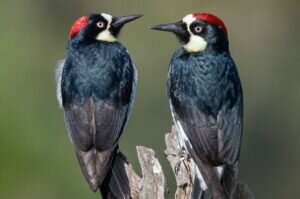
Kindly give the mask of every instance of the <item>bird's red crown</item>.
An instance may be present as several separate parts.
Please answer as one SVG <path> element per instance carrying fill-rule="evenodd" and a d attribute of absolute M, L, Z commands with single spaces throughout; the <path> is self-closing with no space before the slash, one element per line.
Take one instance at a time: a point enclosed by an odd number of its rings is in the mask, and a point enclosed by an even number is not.
<path fill-rule="evenodd" d="M 72 38 L 84 27 L 89 23 L 89 18 L 86 16 L 82 16 L 84 17 L 81 17 L 75 21 L 71 28 L 70 33 L 70 38 Z"/>
<path fill-rule="evenodd" d="M 216 16 L 212 14 L 206 13 L 194 13 L 193 16 L 195 18 L 198 20 L 200 20 L 208 22 L 217 26 L 227 35 L 228 34 L 227 29 L 224 23 L 221 19 Z"/>

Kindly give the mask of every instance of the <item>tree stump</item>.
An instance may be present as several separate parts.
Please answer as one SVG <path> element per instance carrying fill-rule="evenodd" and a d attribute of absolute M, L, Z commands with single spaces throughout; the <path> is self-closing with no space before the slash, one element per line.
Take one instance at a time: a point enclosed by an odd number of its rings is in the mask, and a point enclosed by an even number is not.
<path fill-rule="evenodd" d="M 148 148 L 141 146 L 137 146 L 137 153 L 142 172 L 142 178 L 138 176 L 124 155 L 119 151 L 117 156 L 116 156 L 112 166 L 103 184 L 106 184 L 100 188 L 102 193 L 103 198 L 108 199 L 120 199 L 118 198 L 127 199 L 131 198 L 134 199 L 163 199 L 168 198 L 169 191 L 162 167 L 157 158 L 153 149 Z M 185 159 L 178 165 L 180 158 L 179 153 L 180 149 L 177 138 L 176 128 L 173 125 L 172 132 L 165 135 L 166 150 L 165 151 L 166 157 L 170 164 L 175 176 L 177 187 L 174 198 L 177 199 L 191 199 L 192 184 L 193 182 L 191 163 L 189 159 Z M 234 199 L 254 199 L 254 196 L 247 185 L 242 183 L 238 183 L 234 195 Z M 173 196 L 169 197 L 173 199 Z"/>

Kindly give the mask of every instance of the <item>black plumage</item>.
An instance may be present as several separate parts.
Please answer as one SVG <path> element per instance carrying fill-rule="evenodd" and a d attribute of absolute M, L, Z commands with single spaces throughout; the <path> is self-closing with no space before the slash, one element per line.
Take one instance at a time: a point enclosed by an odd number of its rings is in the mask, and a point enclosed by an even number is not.
<path fill-rule="evenodd" d="M 194 13 L 183 18 L 183 20 L 176 23 L 158 25 L 152 27 L 152 29 L 164 31 L 173 32 L 184 46 L 175 52 L 170 63 L 167 86 L 173 119 L 177 128 L 179 141 L 180 145 L 190 156 L 198 169 L 193 172 L 195 176 L 192 197 L 196 199 L 210 196 L 214 199 L 227 199 L 231 198 L 236 186 L 237 174 L 242 135 L 243 121 L 243 94 L 238 72 L 235 64 L 230 54 L 226 27 L 222 21 L 214 15 L 205 13 Z"/>
<path fill-rule="evenodd" d="M 182 48 L 177 51 L 172 59 L 169 71 L 168 84 L 168 94 L 170 98 L 174 112 L 174 116 L 181 124 L 185 133 L 188 138 L 186 145 L 190 154 L 197 164 L 197 159 L 203 163 L 214 167 L 222 165 L 234 165 L 238 161 L 240 146 L 242 135 L 243 99 L 242 90 L 236 67 L 229 53 L 225 52 L 218 54 L 208 51 L 196 53 L 189 53 Z"/>
<path fill-rule="evenodd" d="M 108 172 L 115 157 L 118 152 L 118 142 L 129 116 L 130 110 L 134 99 L 136 84 L 136 71 L 126 48 L 115 39 L 124 23 L 131 21 L 142 15 L 136 15 L 114 18 L 106 14 L 92 14 L 88 17 L 81 17 L 73 26 L 71 32 L 71 38 L 67 45 L 68 54 L 67 58 L 61 64 L 58 71 L 58 88 L 57 95 L 63 109 L 68 132 L 83 173 L 92 190 L 95 191 L 100 187 Z M 102 32 L 106 32 L 104 36 L 98 37 Z M 107 178 L 105 182 L 110 183 L 110 178 Z"/>
<path fill-rule="evenodd" d="M 228 52 L 217 55 L 213 55 L 209 52 L 197 53 L 188 53 L 183 49 L 179 49 L 172 58 L 169 74 L 168 89 L 168 94 L 170 98 L 176 114 L 184 126 L 190 130 L 186 131 L 192 137 L 191 142 L 199 143 L 203 140 L 208 140 L 213 143 L 194 144 L 194 150 L 199 150 L 203 160 L 217 165 L 223 162 L 235 162 L 237 158 L 239 146 L 236 145 L 237 149 L 228 144 L 228 142 L 237 143 L 225 133 L 229 132 L 233 133 L 236 131 L 240 134 L 242 123 L 242 108 L 243 102 L 241 85 L 235 65 Z M 218 138 L 218 131 L 222 131 L 222 139 Z M 200 136 L 213 136 L 208 139 L 199 137 Z M 223 146 L 221 141 L 226 143 L 226 148 L 220 148 Z M 241 136 L 238 135 L 233 137 L 239 140 Z M 196 128 L 191 132 L 190 127 Z M 207 132 L 208 133 L 201 133 L 196 131 Z"/>
<path fill-rule="evenodd" d="M 65 62 L 61 84 L 62 100 L 65 113 L 65 117 L 71 139 L 84 173 L 93 189 L 97 189 L 101 180 L 106 173 L 112 159 L 111 154 L 121 134 L 127 120 L 135 85 L 135 72 L 130 58 L 125 48 L 118 42 L 111 43 L 105 42 L 83 42 L 75 40 L 70 41 L 68 48 L 70 53 Z M 96 161 L 90 165 L 89 161 Z M 95 180 L 100 182 L 90 182 Z"/>

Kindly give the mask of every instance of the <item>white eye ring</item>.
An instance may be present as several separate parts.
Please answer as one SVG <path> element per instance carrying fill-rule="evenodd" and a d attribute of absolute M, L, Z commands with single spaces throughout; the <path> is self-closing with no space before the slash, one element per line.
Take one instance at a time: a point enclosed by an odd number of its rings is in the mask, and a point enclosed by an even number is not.
<path fill-rule="evenodd" d="M 201 26 L 197 26 L 194 28 L 195 32 L 199 33 L 202 32 L 203 28 Z"/>
<path fill-rule="evenodd" d="M 98 26 L 96 27 L 103 28 L 105 24 L 103 23 L 105 22 L 99 21 L 99 23 L 98 21 L 96 25 Z"/>

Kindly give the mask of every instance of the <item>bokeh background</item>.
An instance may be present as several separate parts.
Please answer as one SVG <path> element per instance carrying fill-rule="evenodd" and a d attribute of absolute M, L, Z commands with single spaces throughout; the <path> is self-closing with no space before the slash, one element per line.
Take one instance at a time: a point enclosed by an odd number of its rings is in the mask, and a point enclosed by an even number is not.
<path fill-rule="evenodd" d="M 6 0 L 0 2 L 0 159 L 0 198 L 5 199 L 83 199 L 93 199 L 100 198 L 100 194 L 91 192 L 82 175 L 65 129 L 62 114 L 56 103 L 54 73 L 57 60 L 64 58 L 66 54 L 65 45 L 68 39 L 69 29 L 76 18 L 91 12 L 106 12 L 117 16 L 138 13 L 144 13 L 144 17 L 128 25 L 123 29 L 120 40 L 129 50 L 139 72 L 138 88 L 135 105 L 128 125 L 121 139 L 121 149 L 126 154 L 136 170 L 140 169 L 137 161 L 135 145 L 143 145 L 155 149 L 166 173 L 171 190 L 172 199 L 175 185 L 171 170 L 163 155 L 164 145 L 164 134 L 170 130 L 171 120 L 165 87 L 168 65 L 171 55 L 179 46 L 174 36 L 170 34 L 152 31 L 148 29 L 150 25 L 167 22 L 175 22 L 188 13 L 202 11 L 215 13 L 224 20 L 229 30 L 231 52 L 238 66 L 244 89 L 245 101 L 245 125 L 241 156 L 239 179 L 248 184 L 257 198 L 273 199 L 290 198 L 300 198 L 300 131 L 300 90 L 299 86 L 300 74 L 299 57 L 300 47 L 300 1 L 296 0 L 238 0 L 215 1 L 209 0 L 186 0 L 182 1 L 160 0 L 127 0 L 119 1 L 91 0 L 87 1 L 79 0 L 28 0 L 24 1 Z"/>

